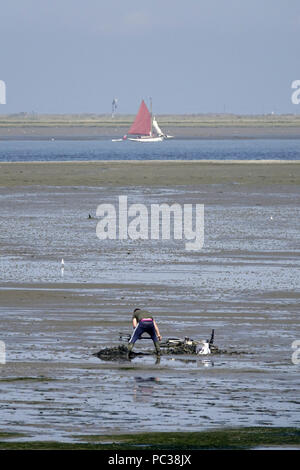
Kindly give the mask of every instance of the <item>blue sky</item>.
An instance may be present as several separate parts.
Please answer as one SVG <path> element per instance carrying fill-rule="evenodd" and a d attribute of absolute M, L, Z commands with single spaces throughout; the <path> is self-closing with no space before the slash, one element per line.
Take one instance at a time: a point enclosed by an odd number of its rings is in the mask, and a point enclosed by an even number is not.
<path fill-rule="evenodd" d="M 296 0 L 154 0 L 148 1 L 138 0 L 10 0 L 1 4 L 1 24 L 0 33 L 1 55 L 0 79 L 5 81 L 7 89 L 7 105 L 0 105 L 0 113 L 31 111 L 43 113 L 110 113 L 113 96 L 118 98 L 118 112 L 123 113 L 135 113 L 142 98 L 152 97 L 154 110 L 157 114 L 222 112 L 245 113 L 300 113 L 300 106 L 291 103 L 291 82 L 300 78 L 300 2 Z"/>

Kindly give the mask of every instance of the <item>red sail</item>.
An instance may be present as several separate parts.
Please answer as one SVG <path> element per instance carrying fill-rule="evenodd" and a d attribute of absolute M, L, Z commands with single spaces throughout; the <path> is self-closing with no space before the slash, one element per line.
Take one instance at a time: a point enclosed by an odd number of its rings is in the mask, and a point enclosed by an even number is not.
<path fill-rule="evenodd" d="M 150 135 L 151 133 L 151 115 L 144 101 L 142 101 L 137 115 L 128 133 L 130 135 Z"/>

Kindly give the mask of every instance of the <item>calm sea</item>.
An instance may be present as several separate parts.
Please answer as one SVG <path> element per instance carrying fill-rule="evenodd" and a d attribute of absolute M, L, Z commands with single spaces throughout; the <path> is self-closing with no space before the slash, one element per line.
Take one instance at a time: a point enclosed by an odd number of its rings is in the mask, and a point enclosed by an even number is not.
<path fill-rule="evenodd" d="M 62 140 L 54 141 L 0 141 L 0 161 L 14 162 L 23 161 L 50 161 L 127 160 L 200 160 L 204 159 L 215 160 L 247 160 L 251 159 L 258 160 L 300 160 L 300 140 L 277 139 L 255 140 L 174 140 L 159 143 L 143 144 L 131 142 L 114 142 L 107 140 L 66 141 Z"/>

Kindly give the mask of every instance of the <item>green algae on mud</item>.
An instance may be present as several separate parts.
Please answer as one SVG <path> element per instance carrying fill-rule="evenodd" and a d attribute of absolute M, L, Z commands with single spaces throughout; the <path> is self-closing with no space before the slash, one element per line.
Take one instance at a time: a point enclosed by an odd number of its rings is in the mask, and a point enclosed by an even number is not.
<path fill-rule="evenodd" d="M 26 377 L 10 377 L 2 378 L 0 379 L 0 383 L 3 382 L 8 382 L 27 381 L 31 381 L 44 382 L 55 381 L 56 379 L 51 378 L 43 376 L 39 377 L 28 377 L 24 376 Z"/>
<path fill-rule="evenodd" d="M 198 432 L 160 432 L 119 435 L 89 435 L 73 436 L 73 438 L 82 441 L 77 443 L 55 442 L 0 442 L 0 449 L 30 449 L 34 450 L 41 449 L 47 449 L 90 450 L 94 449 L 101 450 L 146 450 L 167 449 L 171 450 L 184 449 L 196 450 L 207 449 L 248 449 L 260 446 L 291 446 L 300 447 L 300 429 L 287 427 L 251 427 L 247 428 L 239 428 Z M 0 439 L 5 436 L 0 433 Z"/>
<path fill-rule="evenodd" d="M 1 442 L 2 444 L 1 439 L 5 439 L 22 438 L 27 436 L 27 435 L 23 433 L 11 432 L 0 432 L 0 444 Z"/>
<path fill-rule="evenodd" d="M 92 442 L 99 440 L 103 442 L 104 438 L 111 441 L 117 438 L 119 445 L 134 446 L 142 447 L 178 449 L 179 448 L 191 448 L 196 449 L 213 448 L 247 448 L 260 445 L 300 445 L 300 430 L 296 428 L 276 428 L 253 427 L 249 428 L 241 428 L 196 432 L 160 432 L 133 434 L 116 436 L 90 436 L 85 436 L 85 440 Z"/>

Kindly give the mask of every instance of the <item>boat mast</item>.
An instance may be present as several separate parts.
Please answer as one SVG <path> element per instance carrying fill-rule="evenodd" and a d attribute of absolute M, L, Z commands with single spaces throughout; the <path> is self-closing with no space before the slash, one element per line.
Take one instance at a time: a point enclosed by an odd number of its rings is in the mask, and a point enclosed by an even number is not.
<path fill-rule="evenodd" d="M 149 98 L 150 102 L 150 107 L 151 121 L 151 128 L 150 135 L 152 136 L 153 123 L 152 122 L 153 121 L 152 114 L 152 97 Z"/>

